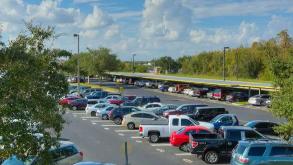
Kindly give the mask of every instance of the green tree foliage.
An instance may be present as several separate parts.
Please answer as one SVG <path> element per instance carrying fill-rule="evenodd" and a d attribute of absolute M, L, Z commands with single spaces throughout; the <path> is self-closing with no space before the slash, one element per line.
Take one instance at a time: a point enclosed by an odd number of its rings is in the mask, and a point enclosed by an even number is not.
<path fill-rule="evenodd" d="M 26 23 L 28 31 L 19 35 L 16 39 L 10 42 L 8 46 L 5 46 L 0 49 L 0 75 L 1 73 L 0 84 L 0 134 L 3 139 L 0 144 L 3 148 L 0 152 L 0 157 L 5 159 L 12 155 L 16 155 L 20 158 L 24 159 L 31 155 L 39 155 L 42 159 L 42 164 L 50 164 L 50 156 L 47 151 L 51 148 L 52 145 L 57 145 L 56 140 L 60 135 L 64 122 L 57 106 L 57 101 L 67 93 L 68 85 L 66 81 L 65 76 L 61 73 L 56 52 L 45 47 L 45 42 L 54 37 L 54 29 L 50 27 L 46 28 L 38 26 L 34 26 L 30 23 Z M 37 139 L 34 133 L 39 133 L 43 134 L 43 138 Z"/>
<path fill-rule="evenodd" d="M 168 56 L 163 56 L 165 57 L 162 57 L 156 60 L 154 60 L 155 65 L 159 67 L 161 67 L 161 71 L 165 72 L 169 72 L 174 73 L 178 71 L 179 67 L 178 63 L 175 60 Z"/>
<path fill-rule="evenodd" d="M 277 87 L 279 87 L 278 91 L 273 92 L 272 104 L 272 108 L 271 110 L 274 115 L 278 117 L 286 119 L 287 122 L 276 128 L 277 131 L 287 139 L 293 136 L 293 131 L 293 50 L 292 37 L 291 39 L 285 30 L 279 33 L 277 40 L 266 45 L 265 49 L 267 53 L 267 55 L 270 59 L 271 63 L 271 68 L 274 78 L 274 82 Z"/>
<path fill-rule="evenodd" d="M 72 74 L 76 74 L 77 72 L 77 63 L 79 59 L 80 65 L 80 71 L 81 75 L 87 76 L 100 75 L 100 76 L 104 74 L 105 72 L 118 70 L 120 66 L 120 61 L 115 54 L 111 53 L 111 50 L 107 48 L 101 48 L 97 49 L 88 49 L 88 52 L 83 52 L 78 55 L 76 55 L 72 56 L 69 60 L 64 63 L 64 66 L 68 72 Z"/>

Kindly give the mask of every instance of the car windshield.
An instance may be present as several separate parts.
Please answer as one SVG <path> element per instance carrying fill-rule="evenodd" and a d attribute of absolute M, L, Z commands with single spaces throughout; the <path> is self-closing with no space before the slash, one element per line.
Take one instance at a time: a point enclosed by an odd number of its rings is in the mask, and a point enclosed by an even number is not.
<path fill-rule="evenodd" d="M 210 123 L 214 123 L 215 122 L 220 118 L 223 116 L 221 115 L 219 115 L 215 117 L 210 121 Z"/>

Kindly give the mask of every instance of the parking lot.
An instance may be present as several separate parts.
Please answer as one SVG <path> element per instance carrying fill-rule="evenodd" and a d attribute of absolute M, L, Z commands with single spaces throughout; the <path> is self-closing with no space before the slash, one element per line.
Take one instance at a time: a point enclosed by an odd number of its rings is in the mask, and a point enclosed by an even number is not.
<path fill-rule="evenodd" d="M 154 164 L 152 165 L 167 164 L 173 165 L 184 164 L 205 164 L 202 160 L 189 153 L 185 153 L 181 151 L 176 147 L 171 147 L 168 141 L 164 141 L 154 144 L 149 143 L 147 139 L 142 139 L 138 134 L 138 130 L 129 130 L 126 128 L 119 125 L 115 125 L 112 121 L 106 120 L 101 120 L 96 117 L 87 116 L 84 111 L 68 111 L 65 115 L 66 122 L 62 136 L 64 138 L 68 138 L 79 146 L 80 150 L 84 152 L 84 160 L 100 161 L 105 162 L 114 163 L 118 165 L 125 164 L 124 147 L 124 142 L 128 141 L 129 164 L 136 165 L 147 165 Z M 174 96 L 156 92 L 147 89 L 132 87 L 134 86 L 125 86 L 124 94 L 128 95 L 147 96 L 156 96 L 160 97 L 162 103 L 182 104 L 187 103 L 202 103 L 210 105 L 208 106 L 222 107 L 226 108 L 230 113 L 235 114 L 239 117 L 241 123 L 256 119 L 276 121 L 269 112 L 230 105 L 221 104 L 216 102 L 211 102 L 203 100 L 197 100 L 194 98 L 184 98 L 180 96 Z M 224 160 L 219 163 L 222 164 L 228 164 L 230 160 Z"/>

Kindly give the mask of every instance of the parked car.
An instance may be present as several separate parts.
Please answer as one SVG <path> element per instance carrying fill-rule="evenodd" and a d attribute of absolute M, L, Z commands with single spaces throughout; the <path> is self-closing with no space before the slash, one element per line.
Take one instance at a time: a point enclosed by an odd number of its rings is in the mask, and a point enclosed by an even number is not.
<path fill-rule="evenodd" d="M 69 104 L 69 101 L 76 100 L 76 99 L 80 99 L 80 97 L 78 96 L 66 96 L 62 98 L 59 100 L 59 105 L 66 106 Z"/>
<path fill-rule="evenodd" d="M 271 106 L 271 99 L 268 99 L 265 103 L 267 107 L 267 108 L 271 108 L 272 104 Z"/>
<path fill-rule="evenodd" d="M 240 141 L 233 151 L 230 163 L 232 165 L 247 165 L 245 164 L 252 165 L 289 165 L 293 164 L 293 145 L 283 141 L 275 141 L 259 140 L 257 141 Z"/>
<path fill-rule="evenodd" d="M 82 161 L 83 159 L 83 152 L 80 152 L 74 143 L 73 143 L 69 141 L 60 141 L 60 146 L 56 147 L 58 148 L 53 148 L 49 151 L 52 156 L 53 160 L 52 164 L 61 165 L 71 165 Z M 29 159 L 26 163 L 30 165 L 38 165 L 40 164 L 40 160 L 37 156 L 34 156 Z"/>
<path fill-rule="evenodd" d="M 247 101 L 248 99 L 248 94 L 243 92 L 233 92 L 229 94 L 226 96 L 226 101 L 231 102 L 236 102 Z"/>
<path fill-rule="evenodd" d="M 192 112 L 194 113 L 189 113 L 188 116 L 195 120 L 200 121 L 205 121 L 207 122 L 211 120 L 218 115 L 222 114 L 226 114 L 230 113 L 224 108 L 218 107 L 214 107 L 200 106 L 202 107 L 198 107 Z"/>
<path fill-rule="evenodd" d="M 86 89 L 84 90 L 80 93 L 82 97 L 86 97 L 85 96 L 90 94 L 91 92 L 102 91 L 102 89 L 100 88 L 88 88 L 90 89 Z"/>
<path fill-rule="evenodd" d="M 208 99 L 214 99 L 213 95 L 215 91 L 215 89 L 211 89 L 213 90 L 209 90 L 206 95 Z"/>
<path fill-rule="evenodd" d="M 176 84 L 175 89 L 176 93 L 183 93 L 184 89 L 189 88 L 190 85 L 188 84 Z"/>
<path fill-rule="evenodd" d="M 79 99 L 77 99 L 69 101 L 69 104 L 68 105 L 70 109 L 75 110 L 85 110 L 85 109 L 87 105 L 88 100 L 83 98 Z"/>
<path fill-rule="evenodd" d="M 213 118 L 213 119 L 209 122 L 213 124 L 215 129 L 217 130 L 222 126 L 239 126 L 239 121 L 237 117 L 235 116 L 237 115 L 231 114 L 220 114 Z"/>
<path fill-rule="evenodd" d="M 158 85 L 158 89 L 163 92 L 167 92 L 169 87 L 173 85 L 170 83 L 166 83 L 168 82 L 164 83 Z"/>
<path fill-rule="evenodd" d="M 169 118 L 168 123 L 160 124 L 141 124 L 139 127 L 139 132 L 140 136 L 145 137 L 149 137 L 149 141 L 152 143 L 156 143 L 162 138 L 169 138 L 171 134 L 173 131 L 177 131 L 182 128 L 186 126 L 189 126 L 200 125 L 205 127 L 212 131 L 214 131 L 214 128 L 212 124 L 205 122 L 199 122 L 195 121 L 189 117 L 185 115 L 171 115 Z"/>
<path fill-rule="evenodd" d="M 139 127 L 140 124 L 145 123 L 151 124 L 155 120 L 167 120 L 164 118 L 162 118 L 158 116 L 151 112 L 143 111 L 137 111 L 139 112 L 135 112 L 125 115 L 124 116 L 122 121 L 122 125 L 127 127 L 127 128 L 131 130 Z"/>
<path fill-rule="evenodd" d="M 149 88 L 153 88 L 154 89 L 158 87 L 157 83 L 152 81 L 148 81 L 145 83 L 145 87 Z"/>
<path fill-rule="evenodd" d="M 180 106 L 174 110 L 169 110 L 164 112 L 163 115 L 164 117 L 168 118 L 169 115 L 176 115 L 189 114 L 193 114 L 196 110 L 196 108 L 200 107 L 204 107 L 208 105 L 198 104 L 184 104 Z"/>
<path fill-rule="evenodd" d="M 97 111 L 99 111 L 104 108 L 110 105 L 109 103 L 99 103 L 92 106 L 88 107 L 87 106 L 85 110 L 86 114 L 90 114 L 92 116 L 96 116 Z"/>
<path fill-rule="evenodd" d="M 171 85 L 168 89 L 168 92 L 172 93 L 176 93 L 176 87 L 172 86 Z"/>
<path fill-rule="evenodd" d="M 121 125 L 123 117 L 128 114 L 134 112 L 140 111 L 141 110 L 137 108 L 132 106 L 121 106 L 123 107 L 118 107 L 111 110 L 108 115 L 109 115 L 109 119 L 114 121 L 115 124 L 120 125 Z"/>
<path fill-rule="evenodd" d="M 227 95 L 231 93 L 231 90 L 226 89 L 222 88 L 217 88 L 219 89 L 215 89 L 213 92 L 213 96 L 212 94 L 213 99 L 218 100 L 224 101 L 225 100 Z"/>
<path fill-rule="evenodd" d="M 165 104 L 164 106 L 160 107 L 157 108 L 152 110 L 152 112 L 159 116 L 163 116 L 163 113 L 166 111 L 175 109 L 179 106 L 172 104 Z"/>
<path fill-rule="evenodd" d="M 164 104 L 157 102 L 159 103 L 155 102 L 152 102 L 154 103 L 149 103 L 141 107 L 140 108 L 144 110 L 147 110 L 152 111 L 153 110 L 164 106 Z"/>
<path fill-rule="evenodd" d="M 124 101 L 123 106 L 142 106 L 148 103 L 159 102 L 160 102 L 160 98 L 159 98 L 155 96 L 146 96 L 148 97 L 144 96 L 146 97 L 138 97 L 135 99 L 131 101 L 125 102 Z"/>
<path fill-rule="evenodd" d="M 135 81 L 134 84 L 135 86 L 140 87 L 144 87 L 147 81 L 145 80 L 137 80 L 139 81 Z"/>
<path fill-rule="evenodd" d="M 274 122 L 269 121 L 257 120 L 252 120 L 254 121 L 250 121 L 243 125 L 251 128 L 252 128 L 261 133 L 265 135 L 275 136 L 279 135 L 274 131 L 274 127 L 279 126 L 279 124 Z"/>
<path fill-rule="evenodd" d="M 209 90 L 208 88 L 195 88 L 188 94 L 193 97 L 197 97 L 201 98 L 208 97 L 206 96 Z"/>
<path fill-rule="evenodd" d="M 108 92 L 102 91 L 95 91 L 97 92 L 93 92 L 89 95 L 85 96 L 85 98 L 89 100 L 89 101 L 94 100 L 102 99 L 106 97 L 107 95 L 108 97 Z"/>
<path fill-rule="evenodd" d="M 252 105 L 259 106 L 261 106 L 266 105 L 266 101 L 270 99 L 270 95 L 266 94 L 259 94 L 261 95 L 256 95 L 249 98 L 248 103 Z"/>
<path fill-rule="evenodd" d="M 221 158 L 226 157 L 230 157 L 233 149 L 238 143 L 238 141 L 248 139 L 255 139 L 253 140 L 262 139 L 266 139 L 266 137 L 261 134 L 253 129 L 248 127 L 240 126 L 224 126 L 219 129 L 218 134 L 190 134 L 191 153 L 194 154 L 201 156 L 202 158 L 206 163 L 213 164 L 217 163 L 220 159 Z"/>
<path fill-rule="evenodd" d="M 182 128 L 177 131 L 174 131 L 171 135 L 169 139 L 170 144 L 174 146 L 179 147 L 179 149 L 185 152 L 189 152 L 190 151 L 189 138 L 189 134 L 196 134 L 209 133 L 213 133 L 205 127 L 203 126 L 195 125 L 197 126 L 187 126 Z"/>
<path fill-rule="evenodd" d="M 185 88 L 182 93 L 186 95 L 190 95 L 190 94 L 193 90 L 195 88 Z"/>
<path fill-rule="evenodd" d="M 117 107 L 116 105 L 110 105 L 104 108 L 99 111 L 96 112 L 96 116 L 103 120 L 109 120 L 109 114 L 113 109 Z"/>

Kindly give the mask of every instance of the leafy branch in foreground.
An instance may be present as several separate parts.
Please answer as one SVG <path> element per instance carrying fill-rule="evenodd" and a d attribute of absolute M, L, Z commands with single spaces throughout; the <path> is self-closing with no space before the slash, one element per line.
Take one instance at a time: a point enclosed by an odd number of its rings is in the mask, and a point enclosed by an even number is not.
<path fill-rule="evenodd" d="M 3 148 L 0 152 L 1 159 L 5 159 L 13 155 L 25 160 L 28 156 L 37 155 L 43 160 L 42 164 L 50 164 L 50 156 L 47 151 L 53 146 L 58 144 L 56 140 L 60 136 L 63 126 L 64 121 L 58 109 L 57 100 L 67 92 L 68 86 L 65 77 L 61 72 L 57 57 L 54 51 L 46 48 L 45 42 L 54 38 L 54 28 L 44 28 L 40 26 L 35 26 L 31 23 L 26 23 L 27 32 L 19 35 L 15 40 L 10 42 L 9 45 L 0 49 L 0 71 L 1 75 L 0 82 L 0 136 L 2 136 L 1 144 Z M 34 134 L 39 133 L 44 136 L 40 139 Z"/>

